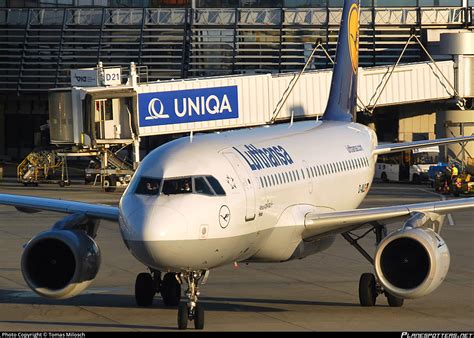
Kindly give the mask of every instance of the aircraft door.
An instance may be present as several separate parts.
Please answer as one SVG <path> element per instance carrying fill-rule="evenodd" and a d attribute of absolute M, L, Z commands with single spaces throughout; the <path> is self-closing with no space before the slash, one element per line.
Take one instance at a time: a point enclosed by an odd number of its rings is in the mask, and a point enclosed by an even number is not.
<path fill-rule="evenodd" d="M 114 129 L 115 125 L 112 100 L 110 99 L 100 99 L 95 101 L 95 112 L 96 134 L 96 139 L 113 139 L 115 135 Z"/>
<path fill-rule="evenodd" d="M 245 220 L 250 221 L 254 220 L 256 215 L 256 199 L 254 185 L 253 181 L 248 169 L 244 165 L 237 155 L 231 152 L 226 152 L 222 154 L 227 158 L 237 174 L 244 191 L 246 200 L 246 215 Z"/>
<path fill-rule="evenodd" d="M 116 139 L 131 138 L 130 102 L 130 98 L 126 97 L 122 98 L 117 98 L 97 99 L 95 102 L 95 107 L 96 139 Z"/>

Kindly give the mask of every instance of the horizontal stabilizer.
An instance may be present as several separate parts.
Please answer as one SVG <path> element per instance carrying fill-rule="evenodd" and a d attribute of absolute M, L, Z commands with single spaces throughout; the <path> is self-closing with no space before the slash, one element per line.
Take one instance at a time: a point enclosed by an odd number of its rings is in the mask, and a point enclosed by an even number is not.
<path fill-rule="evenodd" d="M 459 142 L 463 142 L 474 141 L 474 135 L 470 135 L 472 136 L 467 136 L 450 138 L 446 138 L 434 140 L 426 140 L 410 142 L 398 143 L 386 144 L 378 145 L 376 149 L 373 152 L 374 155 L 379 155 L 397 152 L 401 152 L 407 150 L 427 147 L 440 145 Z"/>

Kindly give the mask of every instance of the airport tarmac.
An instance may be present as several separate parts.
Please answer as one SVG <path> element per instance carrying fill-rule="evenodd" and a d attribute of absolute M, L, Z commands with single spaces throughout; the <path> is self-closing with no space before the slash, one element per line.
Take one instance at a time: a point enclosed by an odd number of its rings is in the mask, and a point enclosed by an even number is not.
<path fill-rule="evenodd" d="M 454 213 L 451 220 L 447 220 L 442 235 L 451 251 L 451 266 L 445 282 L 432 294 L 417 300 L 406 300 L 403 308 L 389 308 L 384 296 L 379 296 L 376 307 L 364 308 L 358 305 L 358 282 L 361 274 L 373 270 L 367 261 L 340 236 L 332 247 L 326 251 L 300 260 L 276 264 L 242 264 L 238 267 L 228 266 L 212 270 L 207 284 L 201 287 L 201 301 L 206 310 L 205 330 L 216 331 L 326 331 L 360 330 L 395 331 L 474 331 L 474 211 Z M 102 221 L 97 240 L 102 252 L 102 265 L 97 277 L 89 289 L 81 295 L 69 300 L 57 301 L 37 297 L 25 284 L 20 269 L 22 247 L 32 236 L 52 226 L 63 215 L 47 212 L 28 214 L 18 212 L 12 207 L 0 206 L 0 331 L 108 331 L 177 330 L 177 308 L 166 308 L 158 295 L 151 308 L 137 308 L 134 297 L 134 284 L 137 273 L 146 271 L 144 267 L 130 255 L 122 241 L 116 223 Z M 26 188 L 15 183 L 0 183 L 0 193 L 25 194 L 116 205 L 122 192 L 105 193 L 94 187 L 78 185 L 62 188 L 55 185 L 43 185 L 33 188 Z M 427 185 L 389 184 L 375 184 L 362 207 L 368 207 L 440 200 L 440 196 L 432 192 Z M 361 242 L 373 252 L 374 236 Z M 388 229 L 393 230 L 402 224 L 398 223 Z"/>

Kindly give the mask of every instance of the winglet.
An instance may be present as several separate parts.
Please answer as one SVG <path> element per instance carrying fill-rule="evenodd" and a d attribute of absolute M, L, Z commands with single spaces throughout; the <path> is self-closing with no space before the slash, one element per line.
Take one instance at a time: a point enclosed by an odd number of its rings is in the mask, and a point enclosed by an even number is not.
<path fill-rule="evenodd" d="M 357 88 L 358 57 L 359 51 L 359 0 L 345 0 L 338 40 L 335 61 L 328 103 L 323 118 L 324 120 L 343 121 L 353 121 L 356 110 Z"/>

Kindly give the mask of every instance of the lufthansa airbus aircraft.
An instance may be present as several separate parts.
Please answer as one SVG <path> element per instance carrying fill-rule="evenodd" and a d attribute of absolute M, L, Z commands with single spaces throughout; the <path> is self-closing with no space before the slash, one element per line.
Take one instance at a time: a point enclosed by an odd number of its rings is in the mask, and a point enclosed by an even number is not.
<path fill-rule="evenodd" d="M 359 6 L 357 0 L 345 0 L 329 100 L 322 120 L 295 123 L 290 127 L 283 125 L 195 136 L 192 143 L 188 138 L 177 139 L 158 148 L 145 157 L 116 207 L 52 199 L 0 194 L 0 204 L 11 205 L 24 212 L 46 210 L 69 214 L 50 229 L 35 236 L 25 246 L 21 262 L 21 271 L 29 287 L 41 296 L 59 299 L 73 297 L 85 289 L 95 277 L 102 259 L 95 239 L 101 219 L 117 221 L 125 244 L 133 256 L 150 270 L 136 277 L 135 296 L 138 306 L 150 306 L 156 293 L 161 293 L 165 305 L 178 306 L 178 327 L 183 330 L 191 320 L 197 330 L 204 327 L 204 310 L 198 299 L 198 285 L 206 281 L 211 269 L 236 262 L 282 262 L 305 257 L 322 251 L 331 246 L 337 234 L 341 234 L 364 255 L 374 267 L 375 273 L 363 273 L 359 283 L 359 298 L 361 306 L 374 306 L 377 296 L 384 294 L 391 306 L 402 306 L 404 298 L 416 298 L 428 295 L 440 285 L 446 276 L 450 261 L 449 249 L 440 234 L 445 214 L 474 207 L 474 199 L 462 199 L 364 209 L 357 209 L 371 187 L 377 155 L 427 146 L 474 140 L 474 136 L 416 142 L 378 145 L 374 130 L 353 121 L 356 105 L 359 27 Z M 360 227 L 372 227 L 376 232 L 377 249 L 372 258 L 349 232 Z M 386 224 L 404 219 L 404 227 L 386 235 Z M 182 285 L 189 301 L 180 303 Z"/>

